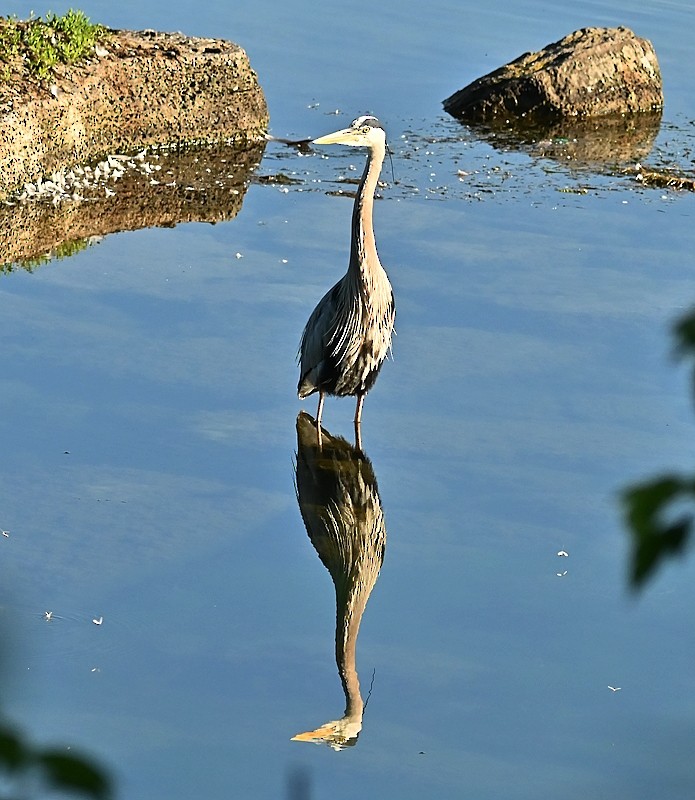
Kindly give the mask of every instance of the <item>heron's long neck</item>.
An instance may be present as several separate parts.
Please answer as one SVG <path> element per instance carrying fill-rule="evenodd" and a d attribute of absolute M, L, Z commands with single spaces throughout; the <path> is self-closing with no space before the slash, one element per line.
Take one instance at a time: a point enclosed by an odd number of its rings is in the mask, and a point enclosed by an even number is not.
<path fill-rule="evenodd" d="M 376 145 L 370 149 L 364 172 L 358 188 L 353 211 L 350 263 L 350 270 L 355 272 L 363 281 L 369 278 L 368 272 L 373 267 L 380 267 L 375 241 L 372 221 L 374 198 L 375 191 L 385 155 L 385 145 Z"/>
<path fill-rule="evenodd" d="M 341 596 L 341 590 L 336 585 L 336 607 L 337 613 L 336 636 L 336 661 L 346 700 L 346 716 L 362 715 L 363 702 L 356 665 L 356 645 L 361 621 L 370 593 L 375 581 L 370 581 L 366 584 L 357 576 L 353 576 L 354 583 L 347 598 Z"/>

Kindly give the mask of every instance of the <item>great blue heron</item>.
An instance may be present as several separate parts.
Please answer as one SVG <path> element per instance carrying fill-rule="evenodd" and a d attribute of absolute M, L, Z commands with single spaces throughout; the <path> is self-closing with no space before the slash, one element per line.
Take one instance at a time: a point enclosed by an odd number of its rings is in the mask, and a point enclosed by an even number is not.
<path fill-rule="evenodd" d="M 319 395 L 316 423 L 319 433 L 325 395 L 356 396 L 355 429 L 358 442 L 363 401 L 366 394 L 374 384 L 390 347 L 395 317 L 395 306 L 392 288 L 387 275 L 379 260 L 374 237 L 372 217 L 374 194 L 386 151 L 386 136 L 382 124 L 374 116 L 361 116 L 352 122 L 351 126 L 314 140 L 313 145 L 341 144 L 368 148 L 368 158 L 356 195 L 352 217 L 350 254 L 347 272 L 322 298 L 310 316 L 303 333 L 300 346 L 300 376 L 297 396 L 304 398 L 318 391 Z"/>

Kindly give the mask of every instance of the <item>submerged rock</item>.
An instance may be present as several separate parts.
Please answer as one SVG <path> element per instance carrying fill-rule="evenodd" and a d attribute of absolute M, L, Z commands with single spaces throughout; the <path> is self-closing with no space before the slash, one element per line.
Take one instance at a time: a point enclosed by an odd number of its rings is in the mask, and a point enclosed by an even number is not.
<path fill-rule="evenodd" d="M 655 51 L 648 40 L 639 38 L 626 27 L 612 28 L 587 28 L 576 31 L 535 53 L 526 53 L 508 64 L 478 79 L 444 100 L 444 109 L 453 116 L 468 121 L 487 121 L 497 118 L 531 118 L 548 120 L 571 117 L 595 117 L 659 111 L 664 105 L 661 75 Z"/>
<path fill-rule="evenodd" d="M 109 153 L 131 152 L 144 147 L 177 143 L 194 143 L 220 141 L 260 142 L 269 124 L 266 100 L 244 49 L 226 40 L 195 38 L 176 33 L 113 31 L 97 46 L 92 57 L 77 64 L 56 66 L 51 81 L 23 80 L 0 83 L 0 200 L 25 183 L 35 181 L 71 165 L 89 163 Z"/>

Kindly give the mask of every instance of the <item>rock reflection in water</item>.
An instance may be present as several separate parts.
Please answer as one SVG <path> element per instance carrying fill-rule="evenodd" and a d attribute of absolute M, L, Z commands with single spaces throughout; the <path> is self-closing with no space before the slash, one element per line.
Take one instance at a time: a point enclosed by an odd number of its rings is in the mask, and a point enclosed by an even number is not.
<path fill-rule="evenodd" d="M 614 116 L 570 119 L 544 122 L 529 118 L 482 123 L 465 121 L 478 137 L 500 150 L 517 150 L 563 163 L 598 169 L 645 160 L 652 150 L 661 125 L 661 111 L 624 116 Z"/>
<path fill-rule="evenodd" d="M 141 163 L 133 159 L 138 168 L 126 170 L 117 182 L 107 177 L 92 180 L 89 188 L 81 191 L 81 199 L 62 199 L 54 205 L 50 200 L 33 200 L 0 206 L 0 263 L 6 270 L 16 266 L 33 266 L 63 255 L 70 255 L 105 234 L 151 227 L 172 227 L 180 223 L 201 221 L 213 223 L 234 218 L 240 210 L 254 171 L 261 161 L 265 142 L 258 144 L 235 145 L 224 144 L 176 149 L 149 150 Z"/>
<path fill-rule="evenodd" d="M 364 705 L 356 668 L 356 643 L 362 616 L 383 562 L 386 538 L 386 528 L 375 475 L 370 461 L 364 454 L 341 437 L 333 437 L 324 427 L 319 445 L 314 418 L 302 411 L 297 418 L 296 490 L 300 511 L 310 539 L 322 562 L 329 572 L 335 586 L 336 611 L 335 653 L 338 670 L 346 699 L 345 713 L 342 718 L 322 724 L 319 728 L 296 735 L 293 740 L 327 744 L 336 750 L 355 745 L 362 726 Z"/>

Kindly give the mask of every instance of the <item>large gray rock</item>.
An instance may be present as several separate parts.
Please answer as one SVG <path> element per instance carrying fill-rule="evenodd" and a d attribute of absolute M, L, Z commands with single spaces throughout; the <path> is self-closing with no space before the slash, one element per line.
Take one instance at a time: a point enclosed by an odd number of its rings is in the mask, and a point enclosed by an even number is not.
<path fill-rule="evenodd" d="M 206 141 L 260 142 L 269 122 L 265 97 L 244 49 L 226 40 L 193 38 L 177 33 L 115 31 L 97 47 L 92 58 L 76 65 L 57 65 L 54 78 L 41 84 L 29 78 L 0 82 L 0 199 L 28 181 L 35 181 L 67 166 L 92 161 L 108 153 L 127 152 L 146 146 Z"/>
<path fill-rule="evenodd" d="M 506 65 L 478 79 L 444 100 L 444 109 L 457 118 L 474 121 L 483 121 L 501 117 L 520 117 L 531 116 L 540 119 L 575 117 L 591 117 L 642 112 L 653 112 L 664 107 L 661 75 L 655 51 L 649 41 L 638 37 L 626 27 L 612 28 L 586 28 L 577 31 L 535 53 L 527 53 Z"/>

